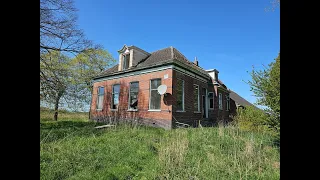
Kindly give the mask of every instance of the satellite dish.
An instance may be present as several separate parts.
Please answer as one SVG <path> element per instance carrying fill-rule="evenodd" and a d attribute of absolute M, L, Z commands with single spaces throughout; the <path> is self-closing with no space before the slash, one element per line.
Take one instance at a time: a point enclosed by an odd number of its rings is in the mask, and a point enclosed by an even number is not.
<path fill-rule="evenodd" d="M 158 93 L 161 95 L 165 94 L 167 89 L 167 86 L 165 85 L 160 85 L 157 89 Z"/>

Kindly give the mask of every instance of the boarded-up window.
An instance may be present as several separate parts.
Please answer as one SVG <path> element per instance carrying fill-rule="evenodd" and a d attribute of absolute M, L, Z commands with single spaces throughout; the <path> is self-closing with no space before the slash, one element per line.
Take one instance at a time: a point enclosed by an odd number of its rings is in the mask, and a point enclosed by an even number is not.
<path fill-rule="evenodd" d="M 138 105 L 138 98 L 139 86 L 139 82 L 131 82 L 130 85 L 129 100 L 129 109 L 137 109 Z"/>
<path fill-rule="evenodd" d="M 110 108 L 114 109 L 118 109 L 119 101 L 120 86 L 119 84 L 115 84 L 114 86 L 113 84 L 112 97 L 112 104 L 111 102 L 112 107 Z"/>
<path fill-rule="evenodd" d="M 101 110 L 103 107 L 104 93 L 104 87 L 98 87 L 98 92 L 97 101 L 96 105 L 97 103 L 97 109 Z"/>
<path fill-rule="evenodd" d="M 154 79 L 150 81 L 150 100 L 149 109 L 160 109 L 161 103 L 161 95 L 158 93 L 157 89 L 161 84 L 161 79 Z"/>

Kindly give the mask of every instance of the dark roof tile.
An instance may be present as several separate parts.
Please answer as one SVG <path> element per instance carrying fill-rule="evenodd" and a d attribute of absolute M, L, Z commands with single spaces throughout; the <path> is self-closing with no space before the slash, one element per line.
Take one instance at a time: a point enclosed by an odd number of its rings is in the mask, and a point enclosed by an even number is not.
<path fill-rule="evenodd" d="M 148 57 L 140 61 L 136 66 L 129 69 L 126 71 L 131 71 L 133 70 L 145 68 L 157 65 L 164 64 L 175 61 L 178 61 L 190 67 L 192 67 L 197 70 L 201 73 L 206 75 L 206 76 L 210 77 L 208 73 L 203 69 L 201 67 L 197 66 L 186 58 L 186 57 L 175 48 L 171 46 L 151 53 Z M 108 69 L 100 74 L 99 77 L 106 75 L 110 75 L 118 72 L 118 65 L 116 65 L 109 69 Z"/>
<path fill-rule="evenodd" d="M 230 91 L 230 98 L 236 102 L 238 104 L 244 106 L 250 106 L 257 107 L 255 106 L 249 102 L 233 91 L 232 90 L 228 90 Z"/>

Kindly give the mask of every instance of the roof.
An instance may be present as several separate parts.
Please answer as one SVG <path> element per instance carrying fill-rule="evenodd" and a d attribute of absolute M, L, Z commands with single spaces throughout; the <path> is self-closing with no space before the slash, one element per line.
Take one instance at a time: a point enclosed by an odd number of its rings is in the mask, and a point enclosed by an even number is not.
<path fill-rule="evenodd" d="M 137 65 L 130 68 L 126 70 L 119 72 L 118 69 L 118 64 L 103 72 L 96 77 L 97 78 L 104 76 L 107 76 L 115 74 L 128 72 L 137 70 L 165 64 L 172 63 L 180 64 L 185 65 L 190 69 L 189 67 L 190 67 L 195 70 L 199 73 L 206 77 L 210 78 L 209 74 L 202 68 L 196 65 L 190 61 L 180 52 L 175 48 L 171 46 L 166 48 L 150 53 L 150 55 L 146 58 L 140 61 Z"/>
<path fill-rule="evenodd" d="M 232 90 L 228 90 L 230 91 L 230 98 L 236 102 L 234 103 L 244 106 L 250 106 L 257 107 L 255 106 L 249 102 L 233 91 Z"/>

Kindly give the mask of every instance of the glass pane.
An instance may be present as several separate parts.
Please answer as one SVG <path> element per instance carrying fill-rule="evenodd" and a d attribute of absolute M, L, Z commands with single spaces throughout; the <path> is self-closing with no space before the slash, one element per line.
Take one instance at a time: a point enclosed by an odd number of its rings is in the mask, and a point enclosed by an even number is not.
<path fill-rule="evenodd" d="M 161 79 L 154 79 L 156 80 L 151 80 L 151 89 L 157 89 L 161 84 Z"/>
<path fill-rule="evenodd" d="M 116 105 L 119 103 L 119 94 L 113 94 L 113 104 Z"/>
<path fill-rule="evenodd" d="M 113 88 L 113 93 L 119 93 L 120 91 L 120 85 L 118 84 L 119 85 L 114 85 Z"/>
<path fill-rule="evenodd" d="M 138 92 L 139 88 L 139 82 L 133 82 L 135 83 L 130 83 L 130 92 Z"/>
<path fill-rule="evenodd" d="M 161 96 L 162 95 L 158 94 L 157 90 L 152 90 L 151 93 L 150 105 L 150 109 L 160 109 L 160 104 Z"/>
<path fill-rule="evenodd" d="M 213 101 L 212 97 L 209 101 L 210 105 L 210 108 L 213 108 Z"/>
<path fill-rule="evenodd" d="M 100 95 L 104 94 L 104 87 L 99 87 L 98 92 L 99 96 Z"/>
<path fill-rule="evenodd" d="M 208 93 L 208 98 L 213 98 L 213 93 Z"/>
<path fill-rule="evenodd" d="M 103 100 L 104 96 L 99 96 L 98 99 L 98 109 L 102 109 L 103 105 Z"/>
<path fill-rule="evenodd" d="M 202 95 L 205 95 L 206 93 L 206 88 L 202 88 Z"/>
<path fill-rule="evenodd" d="M 198 106 L 198 102 L 199 104 L 198 99 L 198 93 L 199 89 L 198 86 L 194 85 L 194 111 L 199 111 Z"/>
<path fill-rule="evenodd" d="M 137 109 L 138 103 L 138 93 L 134 92 L 135 93 L 130 93 L 129 108 L 136 109 Z"/>
<path fill-rule="evenodd" d="M 183 105 L 183 98 L 182 100 L 183 96 L 183 81 L 179 80 L 177 82 L 177 88 L 176 86 L 177 90 L 177 110 L 183 110 L 182 103 Z"/>
<path fill-rule="evenodd" d="M 139 88 L 139 82 L 133 82 L 131 83 L 130 84 L 130 88 Z"/>

